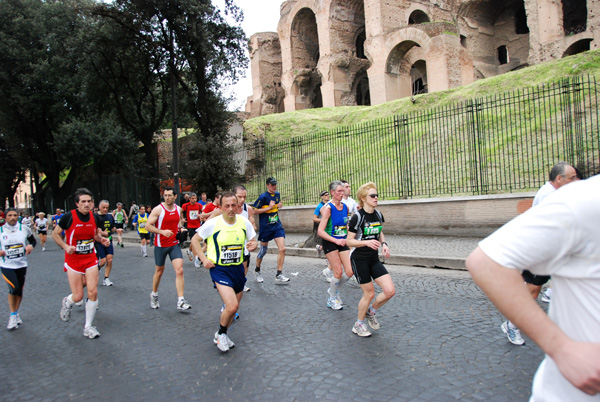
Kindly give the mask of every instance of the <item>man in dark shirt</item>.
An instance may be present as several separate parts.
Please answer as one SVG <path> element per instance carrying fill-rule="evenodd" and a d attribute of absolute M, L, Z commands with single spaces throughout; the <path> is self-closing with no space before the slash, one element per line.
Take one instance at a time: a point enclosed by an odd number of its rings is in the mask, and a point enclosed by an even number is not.
<path fill-rule="evenodd" d="M 112 286 L 113 284 L 109 277 L 112 269 L 114 250 L 112 239 L 112 233 L 116 230 L 115 227 L 114 217 L 109 212 L 109 201 L 103 199 L 99 204 L 99 210 L 97 214 L 95 214 L 96 219 L 99 223 L 99 228 L 103 230 L 102 236 L 109 238 L 110 243 L 107 247 L 95 241 L 95 246 L 99 261 L 99 269 L 106 265 L 103 283 L 104 286 Z"/>

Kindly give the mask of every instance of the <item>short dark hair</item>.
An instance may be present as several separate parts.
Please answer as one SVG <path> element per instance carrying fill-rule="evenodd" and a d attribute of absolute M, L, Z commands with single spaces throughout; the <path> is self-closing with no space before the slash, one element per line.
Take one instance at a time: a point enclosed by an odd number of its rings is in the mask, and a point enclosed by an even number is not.
<path fill-rule="evenodd" d="M 233 187 L 231 191 L 235 194 L 239 190 L 247 190 L 245 186 L 241 184 L 238 184 Z"/>
<path fill-rule="evenodd" d="M 221 195 L 221 200 L 226 199 L 224 198 L 229 198 L 233 197 L 236 198 L 236 203 L 237 201 L 237 197 L 233 192 L 229 191 L 225 192 Z M 222 203 L 221 204 L 222 206 Z"/>
<path fill-rule="evenodd" d="M 172 191 L 175 196 L 175 192 L 173 187 L 167 186 L 168 187 L 164 187 L 163 190 L 163 195 L 165 191 Z"/>
<path fill-rule="evenodd" d="M 215 201 L 217 198 L 221 198 L 223 194 L 221 192 L 217 192 L 215 195 Z"/>
<path fill-rule="evenodd" d="M 564 175 L 566 167 L 570 165 L 569 164 L 563 161 L 559 162 L 553 166 L 549 174 L 549 178 L 550 182 L 551 182 L 555 181 L 558 176 Z"/>
<path fill-rule="evenodd" d="M 75 191 L 74 195 L 74 199 L 75 203 L 78 203 L 80 199 L 80 196 L 84 195 L 88 195 L 89 196 L 93 199 L 93 194 L 89 189 L 85 188 L 79 188 Z"/>
<path fill-rule="evenodd" d="M 349 184 L 349 182 L 345 180 L 339 180 L 339 182 L 341 182 L 343 184 Z"/>

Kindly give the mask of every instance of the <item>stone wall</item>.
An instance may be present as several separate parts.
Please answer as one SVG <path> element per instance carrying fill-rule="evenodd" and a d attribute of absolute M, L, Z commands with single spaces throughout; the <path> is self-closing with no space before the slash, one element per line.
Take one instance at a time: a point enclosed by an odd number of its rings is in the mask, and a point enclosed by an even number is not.
<path fill-rule="evenodd" d="M 600 40 L 600 0 L 302 0 L 289 0 L 281 4 L 278 33 L 257 33 L 251 38 L 250 51 L 253 85 L 253 93 L 246 108 L 251 117 L 272 113 L 319 107 L 378 104 L 418 93 L 441 91 L 538 63 L 597 48 Z"/>
<path fill-rule="evenodd" d="M 387 234 L 451 235 L 456 236 L 486 236 L 513 218 L 530 208 L 535 193 L 518 193 L 520 194 L 497 195 L 392 201 L 380 201 L 378 208 L 384 215 L 386 221 L 384 227 Z M 311 233 L 313 227 L 312 216 L 316 205 L 309 206 L 284 207 L 280 210 L 279 215 L 286 232 Z"/>

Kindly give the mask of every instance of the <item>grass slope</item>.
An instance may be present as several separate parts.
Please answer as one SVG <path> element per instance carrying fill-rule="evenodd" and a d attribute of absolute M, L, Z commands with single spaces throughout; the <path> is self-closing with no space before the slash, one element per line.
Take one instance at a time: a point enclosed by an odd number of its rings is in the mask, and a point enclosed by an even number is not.
<path fill-rule="evenodd" d="M 408 97 L 373 106 L 356 106 L 312 109 L 268 115 L 248 120 L 244 123 L 245 136 L 265 136 L 267 140 L 276 140 L 293 136 L 300 136 L 317 131 L 334 129 L 340 126 L 346 126 L 396 115 L 423 111 L 432 108 L 450 105 L 470 99 L 504 93 L 511 89 L 533 87 L 548 82 L 554 82 L 569 77 L 578 76 L 583 74 L 600 75 L 600 49 L 575 55 L 489 78 L 480 80 L 468 85 L 444 91 L 416 96 L 416 102 L 412 103 Z"/>

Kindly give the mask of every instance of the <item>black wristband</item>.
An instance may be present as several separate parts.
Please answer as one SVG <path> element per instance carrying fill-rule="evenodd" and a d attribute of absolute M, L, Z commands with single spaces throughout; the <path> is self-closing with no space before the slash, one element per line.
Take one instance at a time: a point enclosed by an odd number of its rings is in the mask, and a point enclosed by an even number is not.
<path fill-rule="evenodd" d="M 388 245 L 389 247 L 388 243 L 384 241 L 385 242 L 380 243 L 383 245 Z"/>

